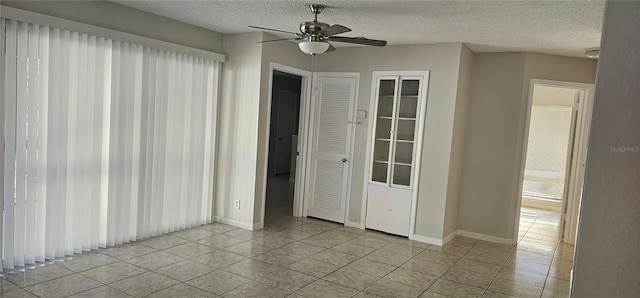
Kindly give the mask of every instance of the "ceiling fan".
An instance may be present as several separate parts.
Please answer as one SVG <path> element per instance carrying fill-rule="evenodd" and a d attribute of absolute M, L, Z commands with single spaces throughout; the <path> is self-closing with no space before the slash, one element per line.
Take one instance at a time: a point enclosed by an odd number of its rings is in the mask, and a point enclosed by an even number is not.
<path fill-rule="evenodd" d="M 300 33 L 262 27 L 252 26 L 248 26 L 252 28 L 292 34 L 296 37 L 263 41 L 258 43 L 291 40 L 305 40 L 298 44 L 301 51 L 311 55 L 321 54 L 336 49 L 328 42 L 339 42 L 357 44 L 381 47 L 385 46 L 387 42 L 383 40 L 368 39 L 363 37 L 352 37 L 334 36 L 336 35 L 352 31 L 351 29 L 339 24 L 331 25 L 322 22 L 318 22 L 318 16 L 326 6 L 312 3 L 309 7 L 314 16 L 314 20 L 300 23 Z"/>

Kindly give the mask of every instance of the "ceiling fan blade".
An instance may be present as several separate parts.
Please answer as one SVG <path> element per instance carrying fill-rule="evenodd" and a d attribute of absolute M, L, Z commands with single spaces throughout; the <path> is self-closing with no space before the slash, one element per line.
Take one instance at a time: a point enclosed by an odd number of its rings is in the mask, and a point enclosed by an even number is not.
<path fill-rule="evenodd" d="M 336 49 L 334 46 L 329 43 L 329 47 L 326 52 L 328 52 L 335 51 Z"/>
<path fill-rule="evenodd" d="M 303 38 L 299 38 L 297 37 L 295 38 L 289 38 L 277 39 L 269 40 L 259 41 L 255 43 L 264 43 L 271 42 L 282 41 L 295 40 L 299 40 Z"/>
<path fill-rule="evenodd" d="M 326 37 L 335 35 L 352 31 L 351 29 L 341 25 L 337 24 L 333 25 L 325 28 L 320 31 L 319 30 L 319 35 L 325 36 Z"/>
<path fill-rule="evenodd" d="M 248 27 L 256 29 L 272 31 L 284 33 L 295 34 L 293 35 L 298 35 L 301 33 L 298 33 L 287 31 L 276 29 L 269 28 L 263 27 L 253 26 L 249 25 Z"/>
<path fill-rule="evenodd" d="M 358 44 L 373 46 L 381 47 L 386 46 L 387 42 L 383 40 L 379 40 L 369 39 L 362 37 L 341 37 L 333 36 L 328 38 L 329 41 Z"/>

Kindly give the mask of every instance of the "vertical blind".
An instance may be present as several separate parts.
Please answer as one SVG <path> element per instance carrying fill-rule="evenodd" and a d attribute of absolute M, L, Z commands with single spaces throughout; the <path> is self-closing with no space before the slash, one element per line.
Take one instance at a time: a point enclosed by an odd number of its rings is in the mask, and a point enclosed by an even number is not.
<path fill-rule="evenodd" d="M 561 200 L 564 192 L 564 185 L 566 176 L 568 152 L 570 141 L 573 106 L 538 105 L 534 104 L 531 111 L 530 123 L 523 189 L 523 194 L 530 197 Z"/>
<path fill-rule="evenodd" d="M 0 94 L 4 150 L 2 165 L 3 234 L 2 238 L 3 268 L 19 267 L 103 247 L 114 245 L 211 222 L 214 151 L 219 62 L 100 37 L 3 18 L 1 22 L 2 48 Z"/>

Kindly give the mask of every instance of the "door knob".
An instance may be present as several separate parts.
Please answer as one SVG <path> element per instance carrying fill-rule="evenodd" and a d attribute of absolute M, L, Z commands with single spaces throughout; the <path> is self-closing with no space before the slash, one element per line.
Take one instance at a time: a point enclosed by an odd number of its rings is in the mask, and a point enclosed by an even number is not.
<path fill-rule="evenodd" d="M 348 161 L 347 160 L 346 158 L 342 158 L 342 160 L 343 163 Z"/>

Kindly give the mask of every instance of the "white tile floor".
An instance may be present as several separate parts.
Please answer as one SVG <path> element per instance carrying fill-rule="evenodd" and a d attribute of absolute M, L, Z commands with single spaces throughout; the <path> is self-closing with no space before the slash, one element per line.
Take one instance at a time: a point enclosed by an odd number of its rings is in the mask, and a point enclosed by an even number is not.
<path fill-rule="evenodd" d="M 558 220 L 546 214 L 534 214 L 529 210 L 523 210 L 521 237 L 518 245 L 501 245 L 458 236 L 442 248 L 378 232 L 355 229 L 316 219 L 271 214 L 264 230 L 248 231 L 216 223 L 120 246 L 71 257 L 31 269 L 3 274 L 0 297 L 260 297 L 564 297 L 568 296 L 568 279 L 572 264 L 572 247 L 564 244 L 557 245 L 555 233 Z"/>

